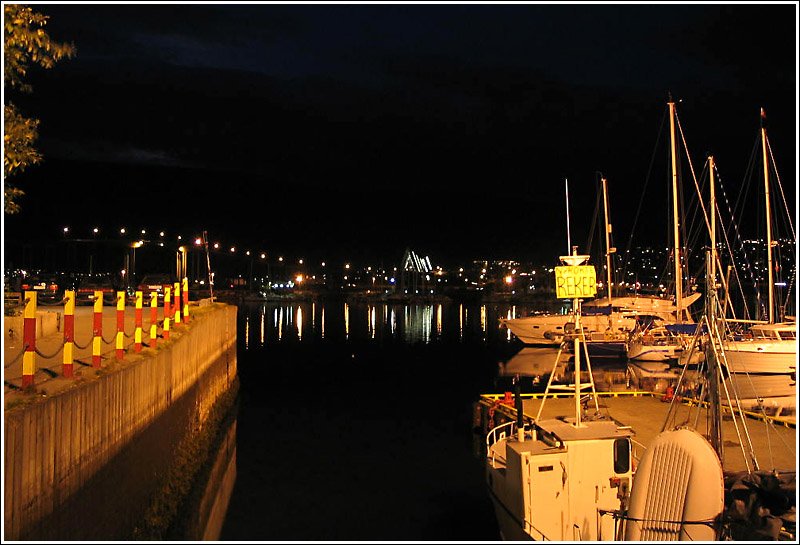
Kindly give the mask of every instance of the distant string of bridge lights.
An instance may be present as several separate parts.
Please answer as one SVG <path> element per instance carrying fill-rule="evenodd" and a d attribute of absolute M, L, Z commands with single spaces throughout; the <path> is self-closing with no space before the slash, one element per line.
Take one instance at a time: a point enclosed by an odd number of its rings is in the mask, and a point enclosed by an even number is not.
<path fill-rule="evenodd" d="M 213 242 L 204 240 L 202 235 L 196 235 L 192 238 L 185 239 L 182 235 L 176 235 L 175 242 L 175 249 L 182 252 L 188 251 L 190 247 L 204 248 L 207 241 L 208 249 L 223 253 L 234 254 L 266 260 L 270 257 L 269 253 L 263 250 L 255 251 L 248 249 L 240 251 L 241 246 L 233 243 L 229 246 L 218 241 Z M 139 248 L 149 243 L 155 244 L 161 247 L 165 247 L 169 240 L 165 231 L 161 230 L 157 232 L 158 240 L 147 240 L 143 238 L 152 232 L 147 229 L 130 230 L 125 227 L 109 230 L 122 237 L 132 237 L 127 245 L 131 248 Z M 82 232 L 87 233 L 90 238 L 66 238 L 70 240 L 86 242 L 106 240 L 114 240 L 109 238 L 103 239 L 99 238 L 103 233 L 110 232 L 98 226 Z M 70 237 L 73 233 L 72 227 L 65 226 L 61 229 L 64 237 Z M 287 260 L 282 256 L 277 256 L 277 263 L 283 263 Z M 297 265 L 305 265 L 304 258 L 297 258 Z M 351 265 L 348 261 L 344 265 L 344 269 L 350 269 Z M 319 263 L 323 268 L 327 266 L 326 260 Z M 368 271 L 372 267 L 367 267 Z"/>
<path fill-rule="evenodd" d="M 131 247 L 140 247 L 147 243 L 154 243 L 164 248 L 167 239 L 165 231 L 158 231 L 158 240 L 145 240 L 144 237 L 150 232 L 146 229 L 137 230 L 129 230 L 124 227 L 120 227 L 117 231 L 111 230 L 122 236 L 130 236 L 134 237 Z M 107 231 L 98 227 L 93 227 L 89 232 L 92 238 L 88 239 L 76 238 L 72 240 L 100 240 L 98 237 Z M 265 251 L 259 251 L 253 252 L 249 249 L 239 253 L 242 253 L 247 256 L 257 256 L 265 260 L 269 254 Z M 198 235 L 193 238 L 185 239 L 191 242 L 188 244 L 198 247 L 204 247 L 204 241 L 202 235 Z M 208 245 L 209 249 L 225 251 L 225 245 L 218 241 L 214 242 L 208 241 Z M 176 235 L 176 246 L 177 250 L 186 249 L 183 235 Z M 69 226 L 65 226 L 62 230 L 65 237 L 71 235 L 73 232 Z M 229 253 L 237 253 L 238 244 L 234 244 L 229 247 Z M 278 261 L 284 261 L 283 257 L 279 256 Z M 297 263 L 303 264 L 302 257 Z M 325 266 L 325 262 L 322 262 L 322 266 Z M 140 235 L 138 239 L 135 238 Z"/>

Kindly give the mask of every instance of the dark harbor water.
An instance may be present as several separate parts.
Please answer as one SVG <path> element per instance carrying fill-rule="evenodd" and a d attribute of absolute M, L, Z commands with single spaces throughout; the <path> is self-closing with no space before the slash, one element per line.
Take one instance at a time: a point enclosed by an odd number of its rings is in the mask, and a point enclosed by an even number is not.
<path fill-rule="evenodd" d="M 483 464 L 475 452 L 471 405 L 481 393 L 508 390 L 510 381 L 499 362 L 506 361 L 523 347 L 497 320 L 501 317 L 526 315 L 531 308 L 502 304 L 439 304 L 401 305 L 330 301 L 286 304 L 245 304 L 240 306 L 238 367 L 241 384 L 237 445 L 237 477 L 220 540 L 499 540 L 492 506 L 485 487 Z"/>

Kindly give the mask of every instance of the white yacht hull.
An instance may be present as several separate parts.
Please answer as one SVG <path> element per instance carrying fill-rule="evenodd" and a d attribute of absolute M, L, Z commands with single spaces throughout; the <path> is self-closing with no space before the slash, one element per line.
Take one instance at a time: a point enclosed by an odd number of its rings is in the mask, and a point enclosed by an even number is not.
<path fill-rule="evenodd" d="M 649 345 L 638 342 L 632 342 L 628 344 L 627 355 L 629 360 L 637 361 L 664 362 L 676 361 L 683 351 L 682 347 L 674 345 Z"/>
<path fill-rule="evenodd" d="M 516 337 L 526 345 L 539 346 L 559 346 L 564 339 L 566 325 L 574 321 L 574 317 L 570 315 L 562 315 L 554 314 L 511 319 L 501 319 L 501 324 L 505 325 Z M 616 331 L 629 331 L 636 325 L 635 317 L 625 317 L 612 315 L 583 315 L 581 319 L 584 330 L 590 332 L 603 332 L 610 328 Z"/>
<path fill-rule="evenodd" d="M 796 372 L 797 360 L 797 343 L 790 341 L 774 341 L 746 340 L 744 341 L 730 341 L 725 347 L 725 352 L 728 368 L 731 373 L 749 373 L 753 374 L 768 373 L 788 374 Z"/>

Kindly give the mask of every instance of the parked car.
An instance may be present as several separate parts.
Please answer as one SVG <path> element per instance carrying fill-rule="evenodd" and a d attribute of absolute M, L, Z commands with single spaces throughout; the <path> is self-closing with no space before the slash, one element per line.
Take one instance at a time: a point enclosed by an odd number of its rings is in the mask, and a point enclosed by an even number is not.
<path fill-rule="evenodd" d="M 174 281 L 170 275 L 164 274 L 148 274 L 143 277 L 136 287 L 136 291 L 143 291 L 143 303 L 145 306 L 149 304 L 151 291 L 157 294 L 159 300 L 163 300 L 166 286 L 173 286 Z"/>
<path fill-rule="evenodd" d="M 62 300 L 64 295 L 64 287 L 62 283 L 61 275 L 54 273 L 35 273 L 37 274 L 27 275 L 22 278 L 20 284 L 20 291 L 33 291 L 37 292 L 37 301 L 44 303 L 54 303 Z"/>
<path fill-rule="evenodd" d="M 80 279 L 78 285 L 76 292 L 76 304 L 94 304 L 94 292 L 99 291 L 103 292 L 103 297 L 104 305 L 116 305 L 116 287 L 111 276 L 107 274 L 100 274 L 86 276 Z"/>

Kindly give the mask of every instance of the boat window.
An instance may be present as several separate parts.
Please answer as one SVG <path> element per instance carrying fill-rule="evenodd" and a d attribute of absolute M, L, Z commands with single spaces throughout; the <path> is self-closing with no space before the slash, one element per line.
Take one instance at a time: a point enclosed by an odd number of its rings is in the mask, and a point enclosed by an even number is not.
<path fill-rule="evenodd" d="M 614 471 L 618 474 L 627 473 L 630 469 L 630 443 L 628 438 L 624 438 L 622 439 L 618 439 L 614 441 Z"/>
<path fill-rule="evenodd" d="M 780 330 L 779 335 L 782 339 L 787 339 L 792 340 L 796 339 L 796 332 L 790 331 L 781 331 Z"/>

